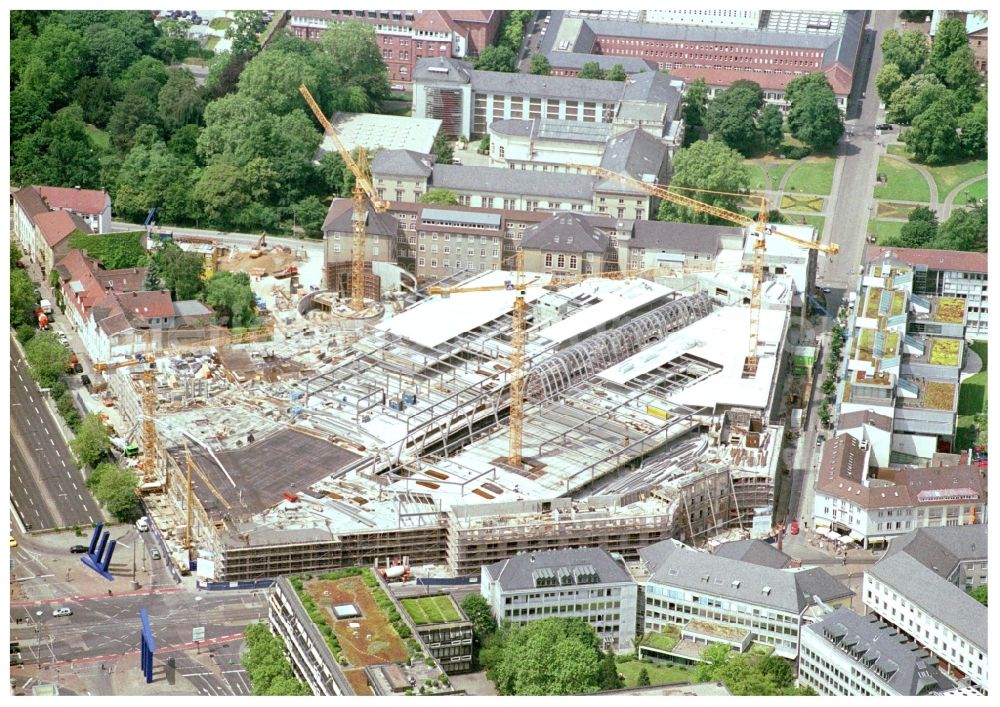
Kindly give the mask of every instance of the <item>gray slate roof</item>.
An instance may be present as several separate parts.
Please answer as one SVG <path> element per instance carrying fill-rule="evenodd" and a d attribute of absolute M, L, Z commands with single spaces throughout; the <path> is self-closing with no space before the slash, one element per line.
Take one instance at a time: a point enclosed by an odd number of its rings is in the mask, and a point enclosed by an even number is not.
<path fill-rule="evenodd" d="M 584 253 L 588 252 L 603 253 L 608 249 L 609 236 L 595 226 L 583 215 L 570 212 L 559 212 L 546 220 L 525 229 L 522 239 L 522 247 L 526 249 L 548 250 L 569 253 Z"/>
<path fill-rule="evenodd" d="M 328 213 L 323 225 L 323 232 L 352 233 L 353 202 L 349 199 L 334 199 L 331 203 Z M 367 210 L 366 231 L 368 235 L 395 237 L 399 229 L 399 221 L 388 213 L 378 213 L 368 203 Z"/>
<path fill-rule="evenodd" d="M 583 101 L 606 102 L 614 103 L 622 99 L 625 85 L 621 82 L 564 77 L 472 70 L 472 87 L 475 92 L 520 95 Z"/>
<path fill-rule="evenodd" d="M 414 69 L 413 77 L 414 81 L 426 82 L 465 84 L 471 81 L 472 64 L 461 60 L 443 57 L 431 57 L 429 58 L 419 58 Z"/>
<path fill-rule="evenodd" d="M 525 137 L 532 136 L 536 139 L 543 140 L 600 143 L 607 143 L 612 131 L 612 124 L 600 122 L 584 122 L 572 120 L 541 118 L 543 119 L 498 119 L 489 124 L 490 131 L 498 134 Z"/>
<path fill-rule="evenodd" d="M 645 562 L 651 574 L 655 573 L 674 552 L 686 547 L 683 543 L 674 539 L 668 539 L 640 549 L 638 553 L 642 561 Z"/>
<path fill-rule="evenodd" d="M 554 173 L 528 170 L 515 170 L 483 166 L 467 166 L 438 164 L 433 167 L 432 187 L 483 193 L 534 196 L 543 199 L 547 197 L 590 201 L 596 178 L 585 174 Z"/>
<path fill-rule="evenodd" d="M 430 156 L 410 150 L 398 149 L 396 150 L 383 150 L 377 153 L 371 163 L 372 174 L 392 176 L 427 177 L 432 173 Z"/>
<path fill-rule="evenodd" d="M 768 543 L 758 540 L 741 540 L 721 544 L 715 551 L 715 555 L 767 567 L 779 569 L 787 567 L 791 562 L 791 557 L 780 551 Z"/>
<path fill-rule="evenodd" d="M 702 253 L 713 256 L 718 253 L 722 236 L 742 237 L 742 229 L 735 227 L 724 227 L 708 225 L 641 220 L 634 223 L 633 238 L 625 243 L 630 247 L 690 253 Z"/>
<path fill-rule="evenodd" d="M 664 143 L 640 128 L 635 128 L 616 136 L 607 143 L 599 166 L 614 172 L 624 173 L 637 179 L 651 183 L 656 182 L 668 157 L 668 149 Z M 627 193 L 635 193 L 639 191 L 614 179 L 600 181 L 598 188 L 602 190 Z"/>
<path fill-rule="evenodd" d="M 838 608 L 819 621 L 809 625 L 803 629 L 841 648 L 849 647 L 860 654 L 855 660 L 862 671 L 870 670 L 863 661 L 876 660 L 873 667 L 893 672 L 887 681 L 900 695 L 914 696 L 939 692 L 954 688 L 954 682 L 941 673 L 936 664 L 936 660 L 893 627 L 880 622 L 874 615 L 862 616 L 846 608 Z"/>
<path fill-rule="evenodd" d="M 815 603 L 814 596 L 825 602 L 852 595 L 851 590 L 822 569 L 789 570 L 772 568 L 697 551 L 685 546 L 675 549 L 666 557 L 650 578 L 649 583 L 681 588 L 722 598 L 768 607 L 786 612 L 799 614 Z"/>
<path fill-rule="evenodd" d="M 519 554 L 484 567 L 491 578 L 498 583 L 503 591 L 515 591 L 536 588 L 532 572 L 541 569 L 550 569 L 555 570 L 565 567 L 570 569 L 580 566 L 592 566 L 599 576 L 601 584 L 618 583 L 633 583 L 633 579 L 625 569 L 615 561 L 607 551 L 599 548 L 576 548 L 572 549 Z"/>
<path fill-rule="evenodd" d="M 668 74 L 658 71 L 641 73 L 632 77 L 626 83 L 624 101 L 637 101 L 647 103 L 664 104 L 673 109 L 667 112 L 668 117 L 673 117 L 682 99 L 680 91 L 671 84 L 671 79 Z"/>
<path fill-rule="evenodd" d="M 627 75 L 638 74 L 644 72 L 656 72 L 659 68 L 655 62 L 637 57 L 631 57 L 604 55 L 597 55 L 580 52 L 555 51 L 548 52 L 547 57 L 552 68 L 581 70 L 584 64 L 596 62 L 602 70 L 608 70 L 617 64 L 621 65 Z"/>
<path fill-rule="evenodd" d="M 964 526 L 921 528 L 892 540 L 885 554 L 867 573 L 888 584 L 905 597 L 985 651 L 987 646 L 987 609 L 947 579 L 961 561 L 985 561 L 987 557 L 987 524 L 977 524 Z"/>

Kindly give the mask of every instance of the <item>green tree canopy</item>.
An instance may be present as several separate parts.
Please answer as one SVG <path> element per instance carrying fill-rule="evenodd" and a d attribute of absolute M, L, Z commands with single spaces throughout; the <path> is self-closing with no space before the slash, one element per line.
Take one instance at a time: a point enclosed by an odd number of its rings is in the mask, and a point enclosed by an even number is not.
<path fill-rule="evenodd" d="M 752 154 L 758 143 L 757 115 L 763 105 L 762 93 L 757 84 L 747 85 L 752 82 L 736 82 L 732 87 L 719 94 L 708 106 L 705 117 L 705 126 L 714 138 L 718 138 L 729 147 L 745 155 Z"/>
<path fill-rule="evenodd" d="M 142 289 L 146 291 L 153 291 L 161 289 L 162 284 L 160 279 L 158 267 L 155 260 L 151 260 L 148 266 L 144 277 Z"/>
<path fill-rule="evenodd" d="M 199 297 L 204 287 L 202 276 L 204 265 L 204 257 L 198 253 L 184 251 L 173 242 L 168 241 L 154 254 L 153 258 L 156 262 L 164 286 L 171 290 L 174 301 L 194 299 Z"/>
<path fill-rule="evenodd" d="M 761 111 L 759 123 L 761 143 L 765 150 L 772 152 L 779 147 L 783 138 L 783 117 L 780 109 L 773 105 L 768 105 Z"/>
<path fill-rule="evenodd" d="M 30 53 L 24 57 L 24 65 L 20 68 L 18 78 L 20 83 L 26 84 L 38 93 L 48 103 L 65 104 L 76 86 L 76 82 L 86 66 L 88 55 L 87 41 L 77 32 L 59 23 L 50 23 L 45 25 L 37 37 L 29 42 Z"/>
<path fill-rule="evenodd" d="M 932 165 L 947 163 L 958 155 L 960 145 L 957 135 L 958 122 L 952 104 L 945 100 L 938 100 L 912 120 L 912 127 L 901 134 L 900 138 L 912 151 L 915 159 L 920 162 Z"/>
<path fill-rule="evenodd" d="M 822 78 L 822 84 L 816 79 L 797 87 L 790 105 L 788 122 L 793 136 L 816 150 L 829 149 L 837 143 L 844 131 L 842 115 L 838 107 L 835 94 L 822 74 L 811 74 L 793 80 L 788 84 L 789 88 L 797 81 L 804 81 L 812 76 Z"/>
<path fill-rule="evenodd" d="M 733 653 L 728 645 L 716 644 L 705 649 L 701 657 L 709 662 L 698 665 L 697 676 L 698 681 L 721 681 L 732 694 L 743 696 L 750 695 L 767 696 L 815 694 L 809 689 L 794 687 L 795 673 L 791 663 L 777 656 L 754 651 L 740 654 Z"/>
<path fill-rule="evenodd" d="M 686 130 L 685 142 L 686 146 L 700 138 L 706 115 L 708 98 L 708 86 L 703 78 L 698 78 L 689 84 L 683 100 L 683 114 Z"/>
<path fill-rule="evenodd" d="M 890 29 L 884 34 L 881 46 L 885 63 L 897 66 L 904 79 L 911 76 L 923 67 L 930 53 L 927 37 L 921 32 L 917 30 L 910 30 L 901 33 L 894 29 Z"/>
<path fill-rule="evenodd" d="M 256 103 L 262 112 L 283 115 L 296 108 L 305 109 L 307 106 L 299 90 L 300 85 L 305 84 L 310 91 L 317 93 L 320 82 L 320 75 L 314 64 L 312 56 L 274 50 L 270 47 L 267 52 L 262 52 L 247 64 L 239 78 L 239 88 L 240 94 Z"/>
<path fill-rule="evenodd" d="M 315 196 L 309 196 L 296 203 L 293 207 L 297 221 L 304 229 L 307 236 L 314 237 L 322 237 L 322 227 L 327 215 L 328 209 L 319 197 Z"/>
<path fill-rule="evenodd" d="M 35 311 L 37 304 L 34 292 L 34 285 L 30 278 L 24 270 L 15 268 L 10 270 L 10 325 L 16 327 L 21 324 L 32 325 L 36 323 Z"/>
<path fill-rule="evenodd" d="M 328 61 L 321 73 L 323 81 L 334 87 L 333 110 L 349 110 L 352 102 L 357 103 L 356 98 L 352 99 L 360 90 L 366 98 L 367 111 L 381 112 L 383 104 L 390 96 L 389 75 L 375 36 L 374 26 L 355 22 L 347 22 L 333 25 L 322 34 L 319 41 L 319 48 Z"/>
<path fill-rule="evenodd" d="M 974 587 L 968 592 L 970 596 L 983 605 L 988 607 L 988 584 L 981 584 Z"/>
<path fill-rule="evenodd" d="M 97 477 L 96 482 L 92 482 L 88 478 L 88 487 L 92 488 L 95 497 L 112 515 L 118 522 L 131 522 L 136 520 L 140 514 L 139 498 L 136 493 L 139 480 L 135 472 L 130 469 L 123 468 L 113 464 L 101 464 L 91 477 Z M 86 419 L 81 427 L 86 424 Z"/>
<path fill-rule="evenodd" d="M 674 173 L 671 186 L 701 189 L 720 192 L 745 193 L 750 187 L 750 173 L 740 154 L 719 141 L 712 140 L 697 142 L 677 152 L 674 159 Z M 707 214 L 692 211 L 665 201 L 660 204 L 658 219 L 664 220 L 706 224 L 711 223 L 724 223 Z M 703 192 L 685 191 L 678 192 L 703 202 L 731 210 L 738 210 L 739 197 Z"/>
<path fill-rule="evenodd" d="M 970 252 L 987 252 L 988 246 L 988 209 L 986 203 L 981 203 L 968 210 L 962 209 L 954 209 L 948 219 L 937 228 L 936 236 L 930 244 L 924 247 Z"/>
<path fill-rule="evenodd" d="M 881 101 L 888 104 L 891 99 L 893 94 L 904 82 L 905 78 L 897 65 L 890 63 L 885 63 L 876 75 L 875 82 L 876 90 Z"/>
<path fill-rule="evenodd" d="M 605 72 L 600 67 L 598 61 L 584 63 L 579 72 L 576 78 L 587 79 L 594 79 L 601 80 L 605 79 Z"/>
<path fill-rule="evenodd" d="M 447 205 L 458 205 L 458 198 L 455 192 L 451 190 L 443 188 L 432 188 L 420 197 L 419 201 L 424 204 Z"/>
<path fill-rule="evenodd" d="M 531 57 L 529 73 L 536 75 L 551 75 L 551 64 L 545 55 L 540 53 L 534 53 Z"/>
<path fill-rule="evenodd" d="M 96 413 L 91 413 L 84 417 L 73 438 L 70 442 L 70 447 L 81 467 L 93 467 L 106 455 L 110 452 L 111 446 L 109 434 L 104 423 Z"/>
<path fill-rule="evenodd" d="M 622 65 L 620 64 L 615 64 L 606 72 L 605 79 L 607 80 L 623 82 L 627 80 L 627 75 Z"/>
<path fill-rule="evenodd" d="M 474 67 L 479 70 L 512 73 L 517 72 L 517 65 L 516 56 L 513 50 L 506 46 L 487 46 L 481 52 Z"/>
<path fill-rule="evenodd" d="M 59 111 L 50 119 L 45 121 L 37 131 L 12 144 L 12 155 L 11 178 L 14 183 L 66 186 L 80 186 L 84 188 L 99 188 L 95 165 L 102 152 L 93 142 L 82 119 L 82 111 L 78 106 L 72 105 Z"/>
<path fill-rule="evenodd" d="M 497 630 L 497 623 L 493 615 L 489 604 L 486 599 L 476 592 L 467 596 L 462 600 L 461 608 L 472 623 L 474 637 L 477 642 L 482 643 L 488 637 L 493 635 Z"/>
<path fill-rule="evenodd" d="M 651 682 L 650 677 L 648 671 L 646 667 L 642 667 L 639 672 L 637 677 L 636 686 L 639 687 L 650 686 Z"/>
<path fill-rule="evenodd" d="M 614 654 L 610 649 L 606 653 L 602 654 L 598 670 L 598 683 L 600 691 L 620 689 L 624 687 L 624 681 L 619 674 Z"/>
<path fill-rule="evenodd" d="M 219 323 L 229 327 L 248 327 L 256 320 L 255 298 L 250 283 L 250 278 L 246 273 L 216 272 L 205 285 L 204 301 L 216 310 L 216 318 Z"/>
<path fill-rule="evenodd" d="M 887 106 L 886 116 L 889 121 L 905 125 L 911 124 L 912 120 L 930 107 L 935 102 L 948 99 L 950 94 L 947 89 L 933 74 L 920 73 L 912 76 L 901 84 L 892 94 Z"/>
<path fill-rule="evenodd" d="M 99 25 L 95 25 L 88 29 L 86 36 L 88 44 L 89 53 L 97 76 L 110 79 L 116 78 L 133 63 L 141 58 L 142 53 L 126 32 L 119 28 Z"/>
<path fill-rule="evenodd" d="M 139 93 L 154 102 L 157 98 L 160 90 L 170 77 L 167 67 L 162 61 L 150 56 L 143 56 L 127 68 L 119 77 L 115 77 L 119 94 L 123 95 L 128 92 Z"/>
<path fill-rule="evenodd" d="M 123 99 L 116 104 L 112 112 L 108 127 L 111 134 L 111 140 L 118 154 L 122 156 L 126 155 L 132 147 L 136 132 L 141 125 L 152 125 L 158 127 L 159 121 L 155 102 L 143 95 L 135 93 L 127 93 Z"/>
<path fill-rule="evenodd" d="M 49 118 L 48 103 L 41 95 L 27 84 L 21 83 L 15 90 L 10 93 L 10 141 L 15 142 L 35 131 Z"/>
<path fill-rule="evenodd" d="M 443 130 L 439 130 L 433 143 L 432 152 L 439 164 L 451 164 L 454 156 L 453 148 L 450 140 L 447 134 Z"/>
<path fill-rule="evenodd" d="M 264 16 L 263 11 L 251 10 L 249 11 L 236 11 L 232 13 L 233 21 L 226 31 L 226 37 L 232 41 L 231 49 L 234 54 L 255 54 L 260 48 L 260 44 L 256 34 L 263 25 Z"/>
<path fill-rule="evenodd" d="M 953 54 L 962 48 L 968 46 L 968 38 L 964 21 L 956 18 L 947 18 L 938 23 L 930 53 L 929 68 L 942 82 L 946 82 L 949 60 Z"/>
<path fill-rule="evenodd" d="M 591 626 L 580 619 L 551 618 L 532 622 L 520 627 L 509 628 L 504 634 L 487 673 L 501 695 L 565 695 L 595 692 L 600 689 L 599 680 L 601 655 L 596 634 Z"/>
<path fill-rule="evenodd" d="M 160 121 L 168 133 L 172 133 L 186 124 L 199 122 L 205 107 L 205 101 L 201 91 L 197 86 L 193 75 L 187 69 L 171 69 L 170 77 L 160 90 L 157 101 L 158 115 Z"/>

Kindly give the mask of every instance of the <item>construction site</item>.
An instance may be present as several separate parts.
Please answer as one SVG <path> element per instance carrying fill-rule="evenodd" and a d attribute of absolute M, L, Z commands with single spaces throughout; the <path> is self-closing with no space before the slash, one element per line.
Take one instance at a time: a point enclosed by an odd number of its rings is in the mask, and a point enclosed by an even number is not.
<path fill-rule="evenodd" d="M 486 272 L 355 333 L 351 342 L 304 319 L 274 329 L 272 340 L 195 350 L 107 373 L 118 410 L 136 430 L 155 419 L 141 461 L 146 502 L 178 566 L 211 581 L 264 579 L 291 572 L 370 564 L 375 557 L 407 555 L 413 563 L 442 565 L 454 574 L 475 574 L 480 566 L 523 550 L 589 544 L 634 557 L 638 548 L 671 536 L 695 544 L 731 527 L 750 528 L 754 515 L 772 507 L 782 428 L 770 424 L 789 321 L 787 310 L 760 311 L 757 372 L 745 375 L 745 350 L 733 345 L 731 332 L 749 327 L 748 307 L 717 304 L 706 292 L 677 291 L 649 280 L 594 278 L 563 286 L 552 285 L 550 275 L 523 272 L 524 289 L 508 287 L 518 272 Z M 520 347 L 525 359 L 519 444 L 512 450 L 511 419 L 512 358 Z M 517 300 L 524 300 L 523 344 L 514 347 Z"/>

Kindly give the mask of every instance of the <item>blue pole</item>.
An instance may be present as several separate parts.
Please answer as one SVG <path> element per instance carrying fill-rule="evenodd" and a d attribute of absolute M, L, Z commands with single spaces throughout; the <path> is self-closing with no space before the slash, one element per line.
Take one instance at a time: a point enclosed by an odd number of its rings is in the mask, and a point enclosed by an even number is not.
<path fill-rule="evenodd" d="M 97 562 L 101 562 L 108 540 L 110 536 L 110 531 L 104 531 L 99 545 L 97 550 L 95 559 Z"/>
<path fill-rule="evenodd" d="M 104 572 L 108 572 L 109 565 L 116 545 L 116 540 L 112 539 L 107 549 L 106 555 L 101 566 L 101 567 Z"/>
<path fill-rule="evenodd" d="M 95 528 L 90 541 L 88 553 L 92 555 L 94 554 L 97 545 L 98 539 L 103 528 L 103 523 L 99 523 Z"/>

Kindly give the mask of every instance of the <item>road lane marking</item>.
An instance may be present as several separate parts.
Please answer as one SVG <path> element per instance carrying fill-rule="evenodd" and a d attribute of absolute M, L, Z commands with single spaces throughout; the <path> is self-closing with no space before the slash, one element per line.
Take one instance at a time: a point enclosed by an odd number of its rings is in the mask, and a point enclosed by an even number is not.
<path fill-rule="evenodd" d="M 66 465 L 65 460 L 61 460 L 63 466 L 66 467 Z"/>
<path fill-rule="evenodd" d="M 82 495 L 78 494 L 78 497 L 82 502 L 83 498 L 82 500 Z"/>
<path fill-rule="evenodd" d="M 40 412 L 37 406 L 33 406 L 36 413 L 37 414 L 41 417 Z"/>

